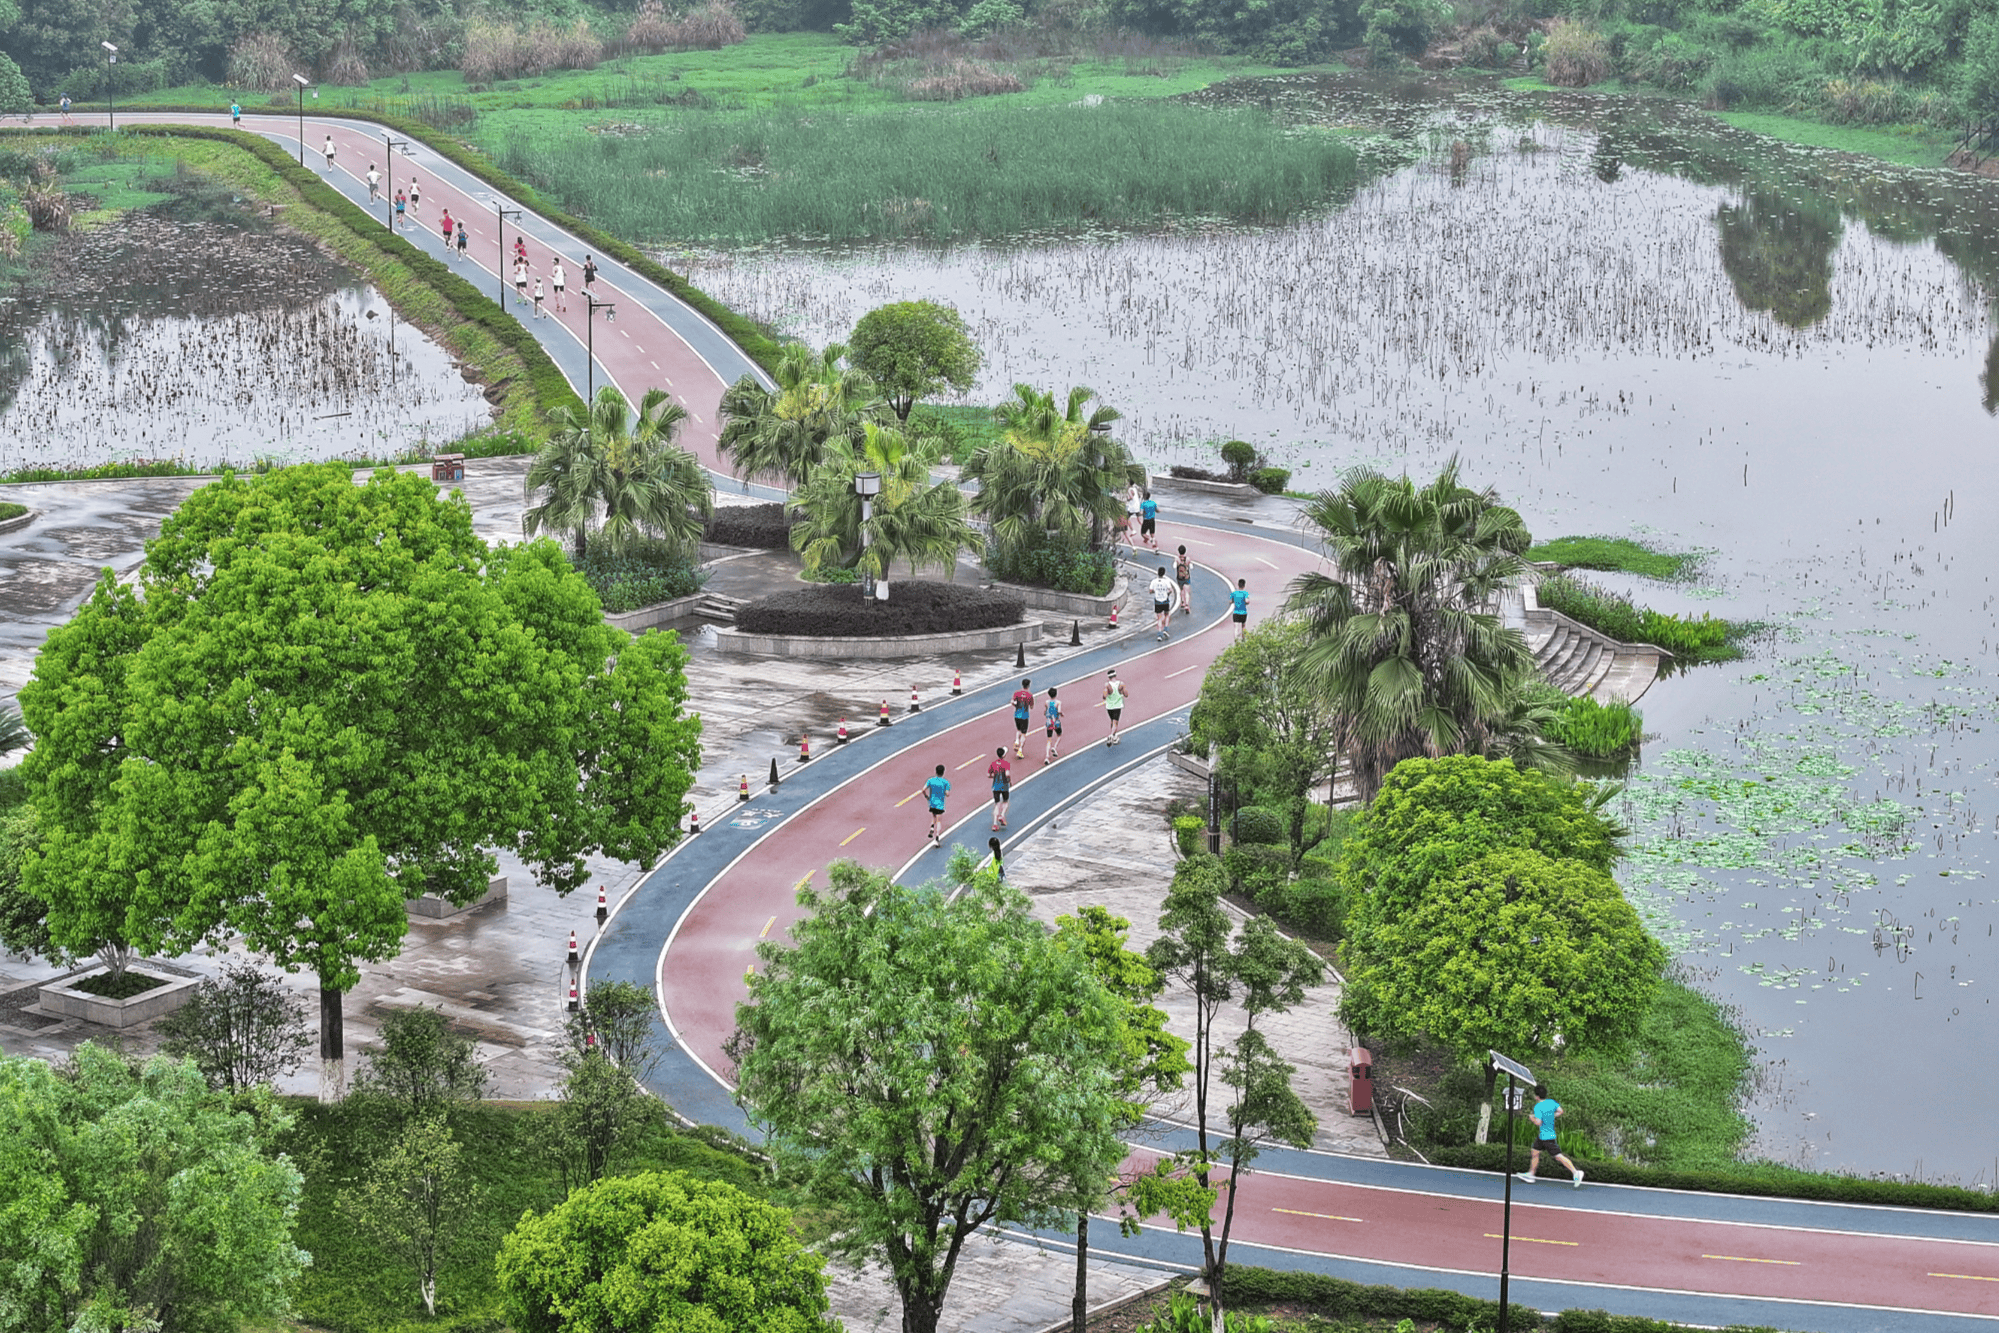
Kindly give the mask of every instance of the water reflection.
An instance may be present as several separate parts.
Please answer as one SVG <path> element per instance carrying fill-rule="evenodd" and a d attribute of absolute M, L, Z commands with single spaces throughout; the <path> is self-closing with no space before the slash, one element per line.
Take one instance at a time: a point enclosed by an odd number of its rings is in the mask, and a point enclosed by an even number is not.
<path fill-rule="evenodd" d="M 1843 232 L 1838 212 L 1822 200 L 1798 201 L 1766 191 L 1752 191 L 1739 203 L 1722 204 L 1715 213 L 1722 265 L 1745 309 L 1767 312 L 1792 329 L 1805 329 L 1825 318 L 1832 305 L 1833 258 Z"/>

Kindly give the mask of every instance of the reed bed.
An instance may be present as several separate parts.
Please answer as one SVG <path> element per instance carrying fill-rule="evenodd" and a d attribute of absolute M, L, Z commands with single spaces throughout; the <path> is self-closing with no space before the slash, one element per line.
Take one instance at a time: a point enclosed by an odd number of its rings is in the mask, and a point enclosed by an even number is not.
<path fill-rule="evenodd" d="M 1149 226 L 1190 217 L 1275 225 L 1346 194 L 1360 175 L 1355 152 L 1324 135 L 1293 135 L 1262 110 L 1210 110 L 1163 103 L 1053 107 L 977 106 L 891 116 L 774 110 L 723 112 L 675 118 L 625 134 L 587 134 L 569 122 L 543 122 L 514 132 L 500 148 L 500 163 L 611 232 L 653 242 L 755 244 L 788 238 L 945 240 L 1005 236 L 1077 226 Z"/>

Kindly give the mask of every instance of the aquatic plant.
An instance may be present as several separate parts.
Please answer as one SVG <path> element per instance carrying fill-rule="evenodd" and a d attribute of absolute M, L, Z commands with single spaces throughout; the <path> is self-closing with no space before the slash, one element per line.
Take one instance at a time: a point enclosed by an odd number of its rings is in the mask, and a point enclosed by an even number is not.
<path fill-rule="evenodd" d="M 1664 581 L 1686 581 L 1695 577 L 1706 557 L 1702 552 L 1683 553 L 1663 551 L 1654 546 L 1631 539 L 1600 537 L 1562 537 L 1535 544 L 1525 554 L 1530 562 L 1554 563 L 1569 568 L 1628 573 Z"/>
<path fill-rule="evenodd" d="M 1682 665 L 1738 660 L 1743 654 L 1737 642 L 1755 628 L 1702 614 L 1697 618 L 1662 613 L 1634 605 L 1627 597 L 1595 584 L 1562 573 L 1542 579 L 1536 590 L 1541 604 L 1621 642 L 1652 644 L 1671 652 Z"/>

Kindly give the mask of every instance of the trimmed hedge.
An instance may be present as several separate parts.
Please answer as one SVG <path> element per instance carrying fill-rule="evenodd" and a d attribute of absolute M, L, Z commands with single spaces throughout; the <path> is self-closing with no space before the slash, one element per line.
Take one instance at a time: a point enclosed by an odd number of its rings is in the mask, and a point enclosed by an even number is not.
<path fill-rule="evenodd" d="M 1234 812 L 1230 826 L 1231 838 L 1238 844 L 1276 845 L 1283 844 L 1288 845 L 1289 837 L 1286 819 L 1278 811 L 1268 807 L 1251 805 L 1242 807 Z"/>
<path fill-rule="evenodd" d="M 1278 494 L 1284 491 L 1288 485 L 1291 475 L 1290 470 L 1273 466 L 1255 468 L 1250 477 L 1250 482 L 1258 490 L 1266 494 Z"/>
<path fill-rule="evenodd" d="M 1970 1212 L 1999 1212 L 1999 1195 L 1958 1187 L 1807 1172 L 1778 1166 L 1746 1166 L 1737 1171 L 1673 1171 L 1611 1160 L 1593 1160 L 1587 1168 L 1592 1182 L 1700 1192 Z M 1490 1144 L 1431 1149 L 1426 1154 L 1434 1165 L 1498 1172 L 1504 1171 L 1504 1144 Z"/>
<path fill-rule="evenodd" d="M 1256 907 L 1284 925 L 1311 939 L 1329 942 L 1342 939 L 1347 900 L 1345 891 L 1336 880 L 1328 878 L 1302 878 L 1270 885 L 1256 896 Z"/>
<path fill-rule="evenodd" d="M 1225 1267 L 1222 1285 L 1229 1306 L 1286 1304 L 1310 1307 L 1313 1313 L 1336 1319 L 1409 1320 L 1451 1329 L 1496 1328 L 1501 1314 L 1498 1303 L 1442 1289 L 1405 1289 L 1382 1285 L 1365 1285 L 1317 1273 L 1273 1270 L 1232 1264 Z M 1679 1326 L 1643 1317 L 1615 1315 L 1599 1310 L 1567 1310 L 1547 1320 L 1534 1309 L 1514 1303 L 1509 1306 L 1510 1325 L 1517 1329 L 1549 1329 L 1561 1333 L 1673 1333 Z M 1766 1326 L 1731 1325 L 1722 1333 L 1777 1333 Z"/>
<path fill-rule="evenodd" d="M 462 142 L 438 138 L 435 128 L 421 121 L 386 113 L 352 108 L 324 110 L 322 117 L 377 123 L 425 146 L 477 178 L 524 203 L 545 218 L 577 236 L 596 251 L 609 255 L 686 303 L 717 326 L 768 373 L 776 374 L 780 344 L 746 317 L 720 303 L 680 275 L 676 275 L 632 245 L 546 202 L 538 193 Z M 147 105 L 132 107 L 133 113 L 215 114 L 215 106 Z M 127 129 L 148 129 L 162 133 L 205 131 L 209 127 L 134 126 Z"/>
<path fill-rule="evenodd" d="M 753 601 L 737 611 L 736 627 L 747 633 L 784 635 L 881 637 L 996 628 L 1021 623 L 1026 607 L 1022 595 L 963 585 L 925 581 L 892 582 L 888 601 L 866 604 L 852 587 L 816 586 L 786 591 Z"/>
<path fill-rule="evenodd" d="M 1180 854 L 1184 857 L 1191 857 L 1202 849 L 1201 845 L 1205 839 L 1206 821 L 1198 815 L 1182 815 L 1172 818 L 1171 825 Z"/>
<path fill-rule="evenodd" d="M 27 506 L 18 503 L 8 502 L 0 502 L 0 523 L 17 518 L 28 512 Z"/>
<path fill-rule="evenodd" d="M 788 549 L 790 522 L 786 505 L 778 501 L 765 504 L 738 506 L 718 506 L 704 524 L 703 540 L 712 544 L 765 549 Z"/>

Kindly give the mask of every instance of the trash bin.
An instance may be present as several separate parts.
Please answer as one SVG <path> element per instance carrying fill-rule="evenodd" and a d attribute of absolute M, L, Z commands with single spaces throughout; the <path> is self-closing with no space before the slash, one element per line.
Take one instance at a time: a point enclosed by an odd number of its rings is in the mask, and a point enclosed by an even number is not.
<path fill-rule="evenodd" d="M 1356 1115 L 1371 1114 L 1373 1107 L 1373 1078 L 1371 1053 L 1364 1047 L 1351 1048 L 1349 1064 L 1351 1112 Z"/>
<path fill-rule="evenodd" d="M 464 455 L 460 453 L 446 453 L 433 456 L 433 482 L 461 482 L 464 478 Z"/>

